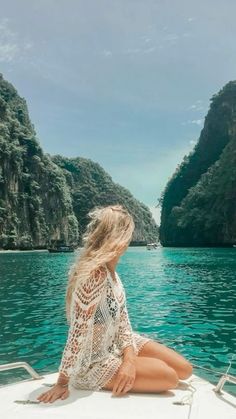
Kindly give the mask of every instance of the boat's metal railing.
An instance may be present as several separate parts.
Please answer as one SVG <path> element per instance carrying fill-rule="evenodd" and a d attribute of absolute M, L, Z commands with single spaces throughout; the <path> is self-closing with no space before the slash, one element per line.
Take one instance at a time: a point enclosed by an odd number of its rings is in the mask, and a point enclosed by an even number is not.
<path fill-rule="evenodd" d="M 27 362 L 21 361 L 19 362 L 9 363 L 0 365 L 0 372 L 3 371 L 19 368 L 24 368 L 31 376 L 35 380 L 44 378 L 45 377 L 39 375 L 34 368 L 30 366 Z M 226 372 L 225 374 L 222 374 L 215 388 L 213 389 L 216 393 L 221 394 L 223 387 L 226 382 L 230 382 L 231 383 L 236 384 L 236 377 L 232 375 L 231 375 Z M 195 366 L 211 371 L 211 369 L 206 368 L 192 364 Z M 220 374 L 222 373 L 218 372 L 216 373 Z"/>
<path fill-rule="evenodd" d="M 220 378 L 215 388 L 212 389 L 217 393 L 221 395 L 223 387 L 226 382 L 230 382 L 231 383 L 236 384 L 236 376 L 235 376 L 228 374 L 229 371 L 231 367 L 233 359 L 235 359 L 236 358 L 236 354 L 234 354 L 229 362 L 229 365 L 225 373 L 223 373 L 219 371 L 217 371 L 211 368 L 208 368 L 192 363 L 192 365 L 201 369 L 206 370 L 215 374 L 220 375 Z"/>
<path fill-rule="evenodd" d="M 215 392 L 220 394 L 222 391 L 224 385 L 227 381 L 232 383 L 236 384 L 236 377 L 233 376 L 228 374 L 223 374 L 219 381 L 214 389 Z"/>
<path fill-rule="evenodd" d="M 21 361 L 22 362 L 17 362 L 5 364 L 0 365 L 0 372 L 3 371 L 19 368 L 24 368 L 30 374 L 33 379 L 42 379 L 43 377 L 38 374 L 27 362 Z"/>

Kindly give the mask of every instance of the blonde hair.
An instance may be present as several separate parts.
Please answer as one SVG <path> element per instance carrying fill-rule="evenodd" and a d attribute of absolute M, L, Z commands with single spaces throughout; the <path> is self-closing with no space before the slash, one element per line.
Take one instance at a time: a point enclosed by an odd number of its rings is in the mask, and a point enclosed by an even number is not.
<path fill-rule="evenodd" d="M 70 315 L 72 296 L 77 287 L 78 281 L 86 280 L 92 272 L 105 264 L 117 256 L 118 252 L 131 241 L 132 236 L 135 226 L 133 218 L 125 208 L 121 205 L 108 205 L 110 206 L 102 207 L 98 206 L 94 208 L 88 213 L 88 217 L 91 219 L 82 237 L 83 249 L 75 262 L 69 270 L 69 275 L 66 293 L 66 316 L 69 323 L 70 321 Z"/>

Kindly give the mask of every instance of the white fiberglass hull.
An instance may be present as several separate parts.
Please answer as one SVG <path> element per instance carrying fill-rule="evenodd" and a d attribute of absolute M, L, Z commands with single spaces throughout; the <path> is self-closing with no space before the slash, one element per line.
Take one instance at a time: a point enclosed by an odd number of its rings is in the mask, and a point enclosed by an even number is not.
<path fill-rule="evenodd" d="M 64 401 L 58 400 L 53 403 L 21 404 L 15 403 L 15 400 L 32 400 L 36 401 L 38 395 L 50 388 L 44 384 L 53 384 L 57 379 L 59 373 L 53 373 L 36 380 L 31 379 L 0 387 L 1 415 L 2 419 L 32 419 L 36 418 L 45 419 L 55 418 L 78 419 L 169 419 L 236 419 L 236 398 L 223 390 L 222 394 L 218 394 L 213 390 L 215 386 L 193 374 L 189 379 L 180 382 L 178 388 L 164 393 L 154 394 L 126 393 L 124 396 L 112 396 L 112 392 L 104 390 L 96 391 L 77 390 L 72 387 L 70 389 L 70 397 Z M 181 401 L 187 404 L 174 404 Z"/>

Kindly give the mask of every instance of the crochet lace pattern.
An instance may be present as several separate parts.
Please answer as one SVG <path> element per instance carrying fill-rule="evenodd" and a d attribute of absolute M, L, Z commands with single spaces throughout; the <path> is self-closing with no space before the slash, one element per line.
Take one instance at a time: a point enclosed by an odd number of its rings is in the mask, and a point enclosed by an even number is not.
<path fill-rule="evenodd" d="M 86 281 L 80 284 L 73 293 L 71 309 L 71 321 L 66 344 L 63 353 L 59 369 L 59 373 L 61 373 L 68 377 L 71 384 L 76 388 L 100 390 L 107 382 L 109 382 L 122 363 L 122 355 L 125 347 L 132 345 L 136 356 L 143 345 L 152 339 L 143 336 L 133 331 L 129 318 L 126 303 L 125 291 L 122 282 L 116 272 L 116 282 L 112 277 L 106 265 L 104 265 L 90 274 Z"/>

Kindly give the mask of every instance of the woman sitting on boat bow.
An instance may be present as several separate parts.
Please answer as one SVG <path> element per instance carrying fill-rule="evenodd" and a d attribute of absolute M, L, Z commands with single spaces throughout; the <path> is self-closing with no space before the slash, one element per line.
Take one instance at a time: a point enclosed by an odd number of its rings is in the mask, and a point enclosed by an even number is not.
<path fill-rule="evenodd" d="M 109 390 L 115 395 L 121 395 L 128 392 L 158 393 L 177 387 L 179 379 L 185 379 L 192 375 L 192 366 L 182 355 L 158 342 L 133 330 L 130 322 L 126 304 L 126 297 L 124 288 L 120 278 L 115 269 L 120 256 L 125 252 L 131 240 L 135 226 L 132 216 L 120 204 L 115 206 L 97 207 L 89 212 L 90 221 L 83 236 L 84 247 L 79 257 L 70 270 L 66 296 L 67 318 L 70 324 L 68 336 L 60 364 L 57 383 L 49 390 L 41 394 L 37 399 L 43 402 L 53 402 L 58 399 L 66 399 L 69 395 L 69 384 L 78 389 Z"/>

